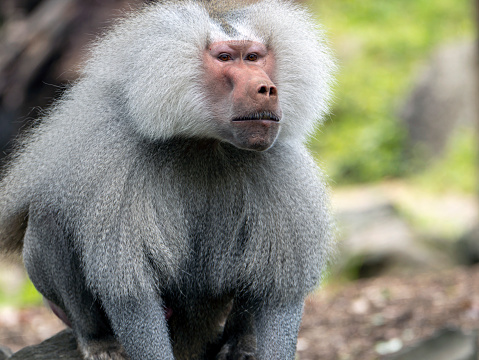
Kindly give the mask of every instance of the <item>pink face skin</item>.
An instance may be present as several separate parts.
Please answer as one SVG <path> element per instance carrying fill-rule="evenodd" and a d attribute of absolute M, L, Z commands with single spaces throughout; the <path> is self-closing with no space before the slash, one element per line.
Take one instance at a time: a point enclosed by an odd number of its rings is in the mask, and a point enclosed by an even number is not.
<path fill-rule="evenodd" d="M 204 52 L 203 57 L 207 95 L 216 121 L 218 125 L 218 131 L 222 138 L 239 148 L 260 151 L 266 150 L 272 146 L 278 136 L 280 127 L 281 111 L 278 98 L 278 91 L 272 80 L 275 72 L 275 60 L 272 52 L 268 50 L 264 44 L 252 41 L 223 41 L 212 43 Z"/>

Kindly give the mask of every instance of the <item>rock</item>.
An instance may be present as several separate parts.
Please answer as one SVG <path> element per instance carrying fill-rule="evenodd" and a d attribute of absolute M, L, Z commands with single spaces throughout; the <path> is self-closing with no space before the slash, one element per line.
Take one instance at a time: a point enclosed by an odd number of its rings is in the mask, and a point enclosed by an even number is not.
<path fill-rule="evenodd" d="M 451 263 L 447 255 L 423 241 L 423 237 L 419 236 L 398 210 L 394 197 L 389 195 L 379 187 L 375 186 L 368 187 L 357 187 L 353 189 L 336 191 L 333 200 L 333 209 L 338 225 L 339 250 L 340 254 L 335 261 L 334 273 L 342 273 L 351 278 L 359 278 L 375 276 L 387 273 L 437 269 Z"/>
<path fill-rule="evenodd" d="M 479 226 L 477 226 L 460 238 L 456 244 L 456 250 L 458 263 L 464 265 L 471 265 L 479 263 Z"/>
<path fill-rule="evenodd" d="M 478 360 L 477 337 L 477 333 L 465 333 L 458 329 L 445 329 L 425 340 L 420 342 L 414 346 L 384 358 L 384 360 L 458 360 Z"/>
<path fill-rule="evenodd" d="M 427 158 L 433 158 L 441 155 L 451 135 L 458 126 L 466 124 L 472 128 L 475 120 L 477 92 L 475 86 L 476 77 L 475 72 L 475 41 L 470 41 L 452 44 L 439 49 L 432 57 L 429 63 L 419 77 L 415 86 L 400 112 L 400 116 L 406 125 L 413 151 L 418 151 Z"/>
<path fill-rule="evenodd" d="M 4 360 L 9 359 L 12 354 L 11 350 L 5 347 L 1 346 L 0 347 L 0 360 Z"/>
<path fill-rule="evenodd" d="M 377 343 L 375 347 L 375 350 L 378 354 L 383 355 L 393 353 L 395 353 L 402 349 L 403 345 L 403 343 L 401 339 L 397 338 L 390 339 L 392 340 Z"/>

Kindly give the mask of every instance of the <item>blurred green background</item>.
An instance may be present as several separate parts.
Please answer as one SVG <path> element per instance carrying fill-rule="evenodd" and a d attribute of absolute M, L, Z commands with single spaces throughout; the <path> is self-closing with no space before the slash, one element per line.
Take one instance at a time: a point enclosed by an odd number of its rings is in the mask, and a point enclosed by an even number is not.
<path fill-rule="evenodd" d="M 318 130 L 311 142 L 311 147 L 335 185 L 381 181 L 388 178 L 407 178 L 434 191 L 453 190 L 472 192 L 476 190 L 475 171 L 476 144 L 474 134 L 469 131 L 456 133 L 442 160 L 423 164 L 420 159 L 405 156 L 405 130 L 398 118 L 398 110 L 411 87 L 420 69 L 438 46 L 457 40 L 473 39 L 475 35 L 474 12 L 473 2 L 469 0 L 361 0 L 324 0 L 311 2 L 311 6 L 324 26 L 339 63 L 334 103 L 331 114 L 323 127 Z"/>

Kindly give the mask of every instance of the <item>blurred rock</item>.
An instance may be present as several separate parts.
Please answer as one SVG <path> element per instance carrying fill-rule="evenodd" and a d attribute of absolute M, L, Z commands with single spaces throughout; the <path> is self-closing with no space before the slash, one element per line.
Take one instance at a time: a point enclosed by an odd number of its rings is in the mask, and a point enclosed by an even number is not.
<path fill-rule="evenodd" d="M 420 342 L 417 344 L 396 354 L 383 358 L 386 360 L 458 360 L 478 360 L 477 335 L 475 332 L 469 333 L 465 333 L 458 329 L 445 329 L 435 334 L 430 338 Z"/>
<path fill-rule="evenodd" d="M 395 353 L 402 349 L 403 345 L 403 343 L 401 339 L 397 338 L 394 338 L 390 340 L 377 343 L 375 347 L 375 350 L 378 354 L 383 355 L 388 354 Z"/>
<path fill-rule="evenodd" d="M 415 237 L 412 230 L 404 220 L 400 218 L 393 204 L 389 202 L 382 203 L 371 203 L 356 212 L 343 209 L 338 215 L 339 222 L 343 237 L 340 246 L 341 255 L 340 259 L 346 272 L 357 271 L 357 277 L 369 277 L 389 272 L 399 268 L 406 269 L 418 269 L 433 268 L 437 266 L 437 259 L 430 249 L 426 249 Z"/>
<path fill-rule="evenodd" d="M 459 244 L 458 240 L 473 229 L 476 223 L 477 205 L 472 197 L 449 194 L 438 196 L 432 196 L 400 183 L 373 185 L 343 189 L 336 189 L 333 193 L 333 209 L 338 225 L 339 252 L 332 273 L 341 273 L 350 278 L 361 278 L 394 273 L 410 273 L 428 270 L 436 270 L 450 266 L 458 262 L 454 252 Z M 470 245 L 463 253 L 474 256 Z M 479 241 L 475 245 L 479 257 Z M 479 229 L 477 235 L 479 240 Z"/>
<path fill-rule="evenodd" d="M 474 126 L 477 94 L 475 87 L 475 44 L 472 40 L 465 42 L 452 44 L 439 49 L 432 57 L 430 61 L 418 78 L 415 86 L 400 112 L 400 116 L 406 124 L 412 149 L 427 158 L 439 157 L 446 145 L 450 135 L 454 133 L 454 129 L 459 125 Z"/>
<path fill-rule="evenodd" d="M 0 347 L 0 360 L 5 360 L 9 358 L 12 354 L 11 350 L 5 347 L 1 346 Z"/>
<path fill-rule="evenodd" d="M 457 254 L 458 262 L 463 265 L 471 265 L 479 263 L 479 226 L 476 226 L 459 239 L 456 245 Z"/>

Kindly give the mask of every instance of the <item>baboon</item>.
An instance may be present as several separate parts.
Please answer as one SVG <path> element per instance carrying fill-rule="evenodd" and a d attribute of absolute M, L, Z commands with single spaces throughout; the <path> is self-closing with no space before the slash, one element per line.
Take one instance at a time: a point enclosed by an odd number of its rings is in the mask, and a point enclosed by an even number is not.
<path fill-rule="evenodd" d="M 320 31 L 306 10 L 298 5 L 278 0 L 240 2 L 179 0 L 155 3 L 121 21 L 93 46 L 81 76 L 22 141 L 8 165 L 0 187 L 0 245 L 3 252 L 21 253 L 30 278 L 58 316 L 71 326 L 84 359 L 159 359 L 276 360 L 293 359 L 305 295 L 317 286 L 328 259 L 332 240 L 327 191 L 321 174 L 303 142 L 328 109 L 334 63 Z"/>

